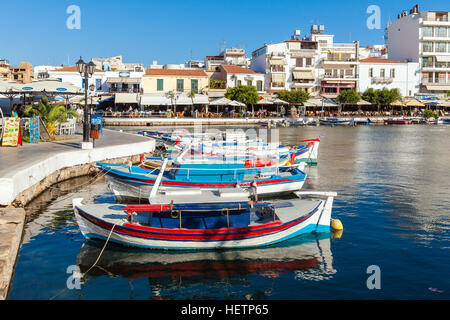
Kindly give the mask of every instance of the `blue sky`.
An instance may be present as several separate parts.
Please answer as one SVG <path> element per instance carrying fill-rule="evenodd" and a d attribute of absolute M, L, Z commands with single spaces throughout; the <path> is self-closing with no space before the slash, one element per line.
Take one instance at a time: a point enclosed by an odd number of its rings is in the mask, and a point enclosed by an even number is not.
<path fill-rule="evenodd" d="M 13 65 L 23 61 L 30 61 L 33 65 L 46 64 L 54 65 L 67 64 L 73 65 L 81 54 L 85 60 L 95 57 L 123 56 L 125 62 L 141 62 L 148 67 L 154 59 L 161 63 L 182 63 L 190 58 L 203 59 L 205 55 L 217 55 L 222 45 L 244 48 L 250 57 L 251 52 L 267 43 L 288 40 L 295 29 L 300 29 L 303 35 L 308 35 L 311 23 L 325 25 L 326 33 L 335 34 L 335 41 L 342 42 L 360 40 L 362 45 L 383 44 L 384 26 L 389 19 L 395 20 L 398 13 L 419 3 L 421 11 L 432 10 L 450 11 L 450 6 L 443 0 L 416 1 L 398 0 L 343 1 L 329 0 L 278 0 L 224 0 L 220 1 L 188 0 L 140 0 L 93 0 L 89 1 L 81 0 L 30 0 L 14 1 L 0 0 L 2 15 L 0 22 L 2 36 L 0 50 L 0 58 L 8 58 Z M 81 30 L 70 30 L 65 26 L 69 15 L 65 10 L 71 5 L 78 5 L 81 11 Z M 369 16 L 366 11 L 371 4 L 381 8 L 381 30 L 369 30 L 365 24 Z"/>

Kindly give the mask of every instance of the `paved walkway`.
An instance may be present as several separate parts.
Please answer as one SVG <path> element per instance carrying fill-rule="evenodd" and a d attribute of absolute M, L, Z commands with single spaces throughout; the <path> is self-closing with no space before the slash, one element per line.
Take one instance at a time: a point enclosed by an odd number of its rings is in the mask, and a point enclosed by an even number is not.
<path fill-rule="evenodd" d="M 133 134 L 116 131 L 108 129 L 103 129 L 103 132 L 99 139 L 95 141 L 95 148 L 92 150 L 82 150 L 80 146 L 83 137 L 80 134 L 73 136 L 73 140 L 58 141 L 34 144 L 24 144 L 24 146 L 16 148 L 0 148 L 0 205 L 6 206 L 12 202 L 18 194 L 34 185 L 59 169 L 92 163 L 94 162 L 133 156 L 154 151 L 155 144 L 154 140 Z"/>

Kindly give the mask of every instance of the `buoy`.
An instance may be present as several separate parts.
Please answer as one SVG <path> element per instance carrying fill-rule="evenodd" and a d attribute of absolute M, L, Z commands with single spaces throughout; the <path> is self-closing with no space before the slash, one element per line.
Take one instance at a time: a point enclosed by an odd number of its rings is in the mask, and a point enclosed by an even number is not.
<path fill-rule="evenodd" d="M 337 219 L 331 219 L 331 227 L 335 230 L 344 230 L 343 225 L 341 221 Z"/>
<path fill-rule="evenodd" d="M 341 238 L 343 234 L 343 230 L 333 230 L 332 233 L 332 239 L 339 239 Z"/>

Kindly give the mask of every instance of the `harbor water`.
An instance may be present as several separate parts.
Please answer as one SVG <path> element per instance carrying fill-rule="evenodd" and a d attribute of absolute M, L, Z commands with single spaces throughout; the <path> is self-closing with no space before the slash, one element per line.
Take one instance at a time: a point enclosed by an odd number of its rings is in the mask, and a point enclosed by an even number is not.
<path fill-rule="evenodd" d="M 279 128 L 280 142 L 286 145 L 298 145 L 300 140 L 321 137 L 318 165 L 304 169 L 308 176 L 304 189 L 319 191 L 336 191 L 338 195 L 334 202 L 333 217 L 342 221 L 344 228 L 343 234 L 323 234 L 302 236 L 275 246 L 250 250 L 207 252 L 172 252 L 150 251 L 126 248 L 109 243 L 96 266 L 91 269 L 103 246 L 102 242 L 85 242 L 75 221 L 70 199 L 81 196 L 87 202 L 115 202 L 103 178 L 80 178 L 55 186 L 30 205 L 23 243 L 19 255 L 9 299 L 236 299 L 240 300 L 253 299 L 450 299 L 450 281 L 448 274 L 450 261 L 450 126 L 409 125 L 405 126 L 382 126 Z M 87 273 L 78 284 L 73 277 L 74 268 Z"/>

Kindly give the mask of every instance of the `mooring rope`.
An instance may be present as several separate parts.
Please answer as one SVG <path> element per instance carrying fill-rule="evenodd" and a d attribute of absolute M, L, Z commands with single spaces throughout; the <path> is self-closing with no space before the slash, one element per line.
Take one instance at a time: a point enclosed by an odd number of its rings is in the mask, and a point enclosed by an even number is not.
<path fill-rule="evenodd" d="M 107 239 L 99 255 L 93 265 L 85 272 L 80 276 L 83 277 L 91 270 L 91 269 L 95 267 L 103 253 L 109 241 L 114 229 L 116 225 L 115 223 L 112 227 Z"/>

